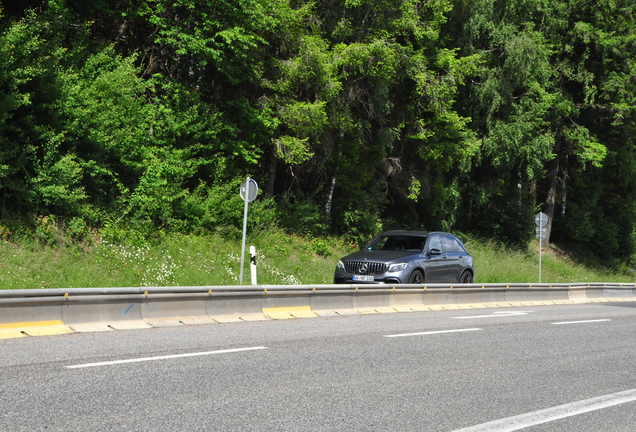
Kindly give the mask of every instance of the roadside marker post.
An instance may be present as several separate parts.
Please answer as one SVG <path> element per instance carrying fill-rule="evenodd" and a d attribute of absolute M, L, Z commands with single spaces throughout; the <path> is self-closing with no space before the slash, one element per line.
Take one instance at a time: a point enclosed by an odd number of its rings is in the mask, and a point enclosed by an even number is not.
<path fill-rule="evenodd" d="M 251 284 L 253 285 L 257 285 L 256 261 L 256 251 L 254 246 L 250 246 L 250 257 L 251 279 Z"/>

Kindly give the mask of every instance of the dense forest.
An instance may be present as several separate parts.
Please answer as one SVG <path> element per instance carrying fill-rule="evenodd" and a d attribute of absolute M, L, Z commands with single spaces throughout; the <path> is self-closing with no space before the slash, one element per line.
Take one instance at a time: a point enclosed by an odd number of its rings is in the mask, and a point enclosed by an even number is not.
<path fill-rule="evenodd" d="M 258 182 L 261 194 L 250 206 L 251 224 L 273 224 L 304 235 L 344 234 L 359 242 L 386 228 L 439 229 L 480 234 L 518 245 L 534 237 L 534 215 L 541 210 L 549 216 L 549 240 L 577 245 L 619 262 L 633 259 L 636 242 L 636 3 L 622 0 L 0 0 L 0 238 L 9 239 L 26 226 L 37 235 L 54 223 L 79 240 L 96 230 L 147 235 L 157 232 L 198 233 L 240 230 L 243 216 L 239 185 L 248 175 Z"/>

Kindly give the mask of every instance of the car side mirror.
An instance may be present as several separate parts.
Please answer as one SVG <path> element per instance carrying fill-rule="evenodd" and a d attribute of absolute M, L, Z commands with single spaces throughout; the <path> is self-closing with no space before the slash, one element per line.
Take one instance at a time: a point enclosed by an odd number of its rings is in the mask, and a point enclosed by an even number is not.
<path fill-rule="evenodd" d="M 436 248 L 431 248 L 429 252 L 430 255 L 441 255 L 442 253 L 442 251 L 440 249 Z"/>

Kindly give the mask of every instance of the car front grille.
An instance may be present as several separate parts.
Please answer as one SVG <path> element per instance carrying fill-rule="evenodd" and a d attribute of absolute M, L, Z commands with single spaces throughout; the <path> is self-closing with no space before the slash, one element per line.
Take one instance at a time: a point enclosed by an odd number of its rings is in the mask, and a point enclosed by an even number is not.
<path fill-rule="evenodd" d="M 381 263 L 370 262 L 362 261 L 352 261 L 345 263 L 345 268 L 348 273 L 355 274 L 368 274 L 366 275 L 382 274 L 386 272 L 388 268 L 387 264 Z M 366 272 L 361 271 L 361 269 L 365 264 L 367 267 Z"/>

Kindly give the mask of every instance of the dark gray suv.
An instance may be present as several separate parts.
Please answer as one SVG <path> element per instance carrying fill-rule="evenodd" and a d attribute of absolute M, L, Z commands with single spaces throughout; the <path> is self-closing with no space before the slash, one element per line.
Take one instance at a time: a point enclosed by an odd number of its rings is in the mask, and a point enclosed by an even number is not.
<path fill-rule="evenodd" d="M 459 239 L 454 235 L 443 232 L 403 231 L 388 231 L 378 236 L 363 249 L 340 259 L 334 274 L 334 283 L 383 283 L 390 284 L 409 283 L 413 284 L 432 283 L 471 283 L 474 279 L 473 259 Z"/>

